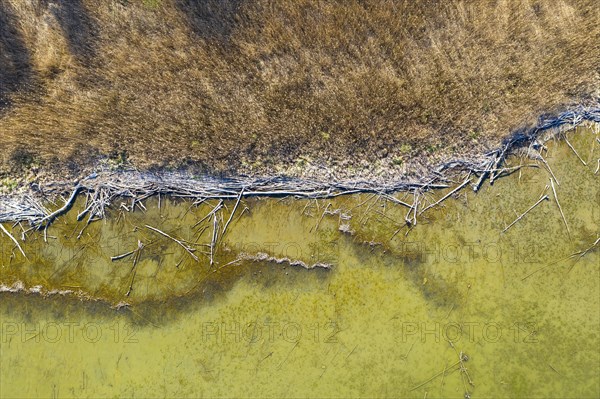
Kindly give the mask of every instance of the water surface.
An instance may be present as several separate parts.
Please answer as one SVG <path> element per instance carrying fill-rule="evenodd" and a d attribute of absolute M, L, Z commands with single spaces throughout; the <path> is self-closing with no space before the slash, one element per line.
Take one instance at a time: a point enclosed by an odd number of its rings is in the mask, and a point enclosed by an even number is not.
<path fill-rule="evenodd" d="M 29 234 L 21 244 L 28 258 L 24 258 L 7 237 L 0 237 L 0 282 L 8 287 L 18 283 L 28 290 L 73 292 L 49 295 L 4 292 L 0 296 L 0 396 L 5 397 L 202 397 L 466 397 L 598 397 L 600 393 L 600 257 L 597 247 L 583 256 L 573 255 L 590 247 L 600 234 L 600 175 L 594 175 L 600 151 L 593 130 L 581 128 L 567 137 L 586 163 L 586 167 L 565 143 L 548 143 L 547 161 L 558 182 L 554 184 L 568 225 L 568 231 L 550 188 L 550 174 L 542 164 L 513 158 L 509 164 L 538 164 L 486 185 L 476 194 L 468 188 L 419 216 L 411 229 L 403 222 L 410 209 L 374 194 L 344 196 L 329 200 L 243 199 L 209 261 L 214 217 L 195 226 L 219 201 L 195 204 L 172 198 L 151 198 L 133 212 L 114 203 L 108 219 L 88 225 L 75 221 L 84 199 L 44 233 Z M 303 261 L 310 269 L 283 262 L 248 260 L 257 253 Z M 220 232 L 228 220 L 236 201 L 228 201 L 216 219 Z M 195 249 L 196 260 L 177 243 L 144 226 L 155 227 Z M 420 194 L 425 205 L 443 197 L 452 188 Z M 503 234 L 504 229 L 544 194 L 549 196 Z M 113 262 L 111 257 L 135 250 L 140 242 L 144 244 L 134 267 L 133 255 Z M 412 204 L 415 193 L 396 193 L 395 198 Z M 331 269 L 310 266 L 319 263 L 332 264 Z M 10 230 L 20 238 L 20 225 Z"/>

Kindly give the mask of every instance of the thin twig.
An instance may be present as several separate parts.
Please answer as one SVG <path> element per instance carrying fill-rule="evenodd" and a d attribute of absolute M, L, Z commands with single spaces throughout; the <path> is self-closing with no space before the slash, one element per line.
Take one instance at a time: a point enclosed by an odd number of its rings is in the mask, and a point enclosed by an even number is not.
<path fill-rule="evenodd" d="M 387 194 L 384 194 L 383 197 L 397 204 L 399 204 L 412 209 L 412 205 L 409 204 L 400 200 L 399 200 L 391 195 Z"/>
<path fill-rule="evenodd" d="M 192 253 L 196 250 L 195 249 L 189 247 L 179 240 L 158 229 L 148 225 L 145 225 L 145 227 L 162 235 L 172 240 L 181 246 L 185 251 L 189 253 L 192 258 L 197 261 L 199 261 L 199 258 L 194 254 Z"/>
<path fill-rule="evenodd" d="M 375 201 L 374 201 L 368 205 L 360 220 L 359 219 L 359 224 L 362 224 L 366 223 L 365 217 L 368 221 L 368 216 L 369 212 L 373 205 L 374 205 L 379 202 L 380 198 L 381 198 L 381 194 L 379 194 L 376 198 L 375 196 Z"/>
<path fill-rule="evenodd" d="M 579 155 L 575 149 L 568 140 L 565 134 L 565 141 L 569 147 L 575 154 L 578 158 L 583 164 L 585 166 L 587 166 L 587 164 Z"/>
<path fill-rule="evenodd" d="M 548 195 L 544 194 L 545 195 L 541 196 L 539 200 L 526 211 L 516 219 L 501 232 L 504 233 L 519 221 L 533 209 L 543 201 L 549 199 Z M 548 187 L 549 186 L 546 186 L 546 191 Z"/>
<path fill-rule="evenodd" d="M 111 257 L 111 261 L 114 261 L 122 259 L 133 254 L 137 251 L 137 249 L 120 255 L 118 255 Z"/>
<path fill-rule="evenodd" d="M 570 267 L 567 272 L 569 273 L 574 267 L 577 262 L 590 251 L 596 247 L 600 242 L 600 235 L 596 240 L 590 247 L 585 250 L 577 252 L 569 256 L 569 259 L 573 257 L 578 256 L 574 263 Z"/>
<path fill-rule="evenodd" d="M 551 187 L 553 192 L 556 203 L 558 207 L 564 223 L 566 227 L 569 237 L 570 235 L 570 230 L 564 214 L 561 206 L 559 202 L 552 178 L 550 178 Z"/>
<path fill-rule="evenodd" d="M 18 242 L 6 228 L 0 223 L 0 228 L 15 244 L 19 250 L 26 259 L 28 259 L 28 258 L 22 248 Z"/>
<path fill-rule="evenodd" d="M 216 213 L 213 213 L 213 233 L 211 242 L 210 247 L 210 265 L 212 266 L 214 262 L 214 249 L 217 241 L 218 235 L 218 223 L 216 215 Z"/>
<path fill-rule="evenodd" d="M 316 225 L 315 226 L 314 230 L 317 231 L 321 222 L 325 215 L 328 211 L 329 207 L 333 204 L 329 203 L 328 203 L 326 207 L 318 221 Z"/>
<path fill-rule="evenodd" d="M 234 215 L 238 207 L 244 191 L 243 187 L 239 194 L 235 205 L 231 213 L 229 218 L 225 224 L 221 235 L 221 239 L 225 234 L 228 226 L 233 218 Z"/>
<path fill-rule="evenodd" d="M 135 253 L 133 261 L 133 265 L 131 270 L 132 276 L 130 282 L 129 288 L 126 294 L 127 298 L 128 297 L 132 291 L 134 281 L 137 271 L 137 266 L 139 259 L 141 255 L 141 252 L 144 247 L 144 244 L 140 241 L 138 239 L 138 248 L 134 251 Z"/>
<path fill-rule="evenodd" d="M 458 361 L 457 362 L 453 364 L 449 367 L 445 367 L 444 370 L 436 374 L 420 384 L 410 389 L 409 391 L 413 391 L 425 385 L 441 375 L 445 375 L 446 372 L 461 363 L 462 362 Z"/>
<path fill-rule="evenodd" d="M 470 173 L 469 175 L 465 180 L 464 182 L 444 196 L 441 199 L 434 203 L 426 207 L 419 212 L 419 215 L 423 214 L 425 211 L 439 204 L 454 194 L 459 191 L 470 182 Z"/>
<path fill-rule="evenodd" d="M 560 183 L 554 174 L 548 163 L 545 159 L 541 154 L 542 153 L 538 153 L 539 156 L 541 160 L 544 164 L 549 172 L 556 182 L 559 187 L 560 185 Z"/>
<path fill-rule="evenodd" d="M 366 203 L 378 194 L 375 193 L 373 194 L 371 194 L 368 198 L 357 205 L 348 210 L 351 212 L 355 209 L 360 207 Z"/>
<path fill-rule="evenodd" d="M 214 214 L 219 210 L 220 210 L 223 205 L 223 200 L 221 199 L 217 205 L 203 218 L 197 222 L 192 226 L 194 228 L 199 225 L 205 220 L 207 219 Z"/>

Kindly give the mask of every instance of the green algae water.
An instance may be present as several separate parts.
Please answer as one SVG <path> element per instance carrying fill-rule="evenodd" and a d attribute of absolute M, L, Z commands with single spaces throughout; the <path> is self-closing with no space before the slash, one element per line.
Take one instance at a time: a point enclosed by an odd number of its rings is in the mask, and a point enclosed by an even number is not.
<path fill-rule="evenodd" d="M 133 212 L 118 203 L 112 206 L 108 219 L 89 224 L 76 221 L 83 200 L 44 233 L 27 234 L 21 243 L 26 259 L 6 236 L 1 236 L 0 303 L 0 397 L 412 397 L 416 398 L 559 397 L 586 398 L 600 395 L 600 253 L 593 245 L 600 235 L 600 174 L 595 174 L 600 148 L 593 130 L 580 128 L 568 137 L 580 160 L 564 142 L 549 142 L 546 156 L 550 171 L 541 163 L 513 158 L 508 165 L 533 164 L 483 187 L 477 194 L 466 188 L 418 216 L 416 225 L 406 226 L 405 219 L 411 210 L 396 201 L 412 204 L 414 193 L 395 193 L 396 200 L 373 194 L 350 195 L 327 200 L 243 199 L 217 244 L 211 248 L 215 222 L 222 233 L 236 202 L 225 202 L 223 211 L 202 221 L 218 204 L 218 200 L 197 204 L 177 199 L 149 199 Z M 451 189 L 421 193 L 423 204 L 433 204 L 448 193 Z M 25 226 L 14 225 L 11 231 L 19 239 Z M 554 176 L 559 208 L 551 186 L 551 172 Z M 549 197 L 532 208 L 544 194 Z M 503 231 L 528 210 L 518 222 Z"/>

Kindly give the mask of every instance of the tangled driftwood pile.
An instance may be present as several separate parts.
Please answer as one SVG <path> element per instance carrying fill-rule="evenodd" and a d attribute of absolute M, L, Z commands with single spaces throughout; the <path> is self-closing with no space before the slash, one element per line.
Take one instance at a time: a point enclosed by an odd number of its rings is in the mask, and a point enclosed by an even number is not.
<path fill-rule="evenodd" d="M 0 198 L 0 222 L 26 221 L 38 229 L 44 229 L 58 217 L 69 210 L 79 195 L 86 195 L 85 209 L 78 215 L 78 221 L 87 218 L 88 223 L 105 217 L 105 209 L 118 198 L 129 198 L 132 210 L 144 200 L 154 195 L 166 195 L 201 201 L 208 199 L 237 199 L 254 196 L 290 196 L 306 198 L 327 198 L 347 194 L 367 192 L 385 194 L 400 191 L 412 191 L 415 195 L 414 205 L 406 204 L 409 208 L 406 220 L 416 224 L 419 193 L 432 189 L 449 187 L 453 182 L 447 177 L 450 171 L 469 171 L 467 179 L 438 203 L 470 183 L 472 175 L 478 179 L 471 184 L 476 192 L 487 178 L 492 183 L 497 178 L 515 171 L 522 166 L 510 168 L 502 167 L 508 155 L 519 149 L 526 149 L 529 157 L 540 160 L 553 175 L 540 150 L 545 140 L 586 121 L 600 122 L 600 105 L 590 107 L 581 106 L 554 117 L 541 118 L 535 128 L 517 132 L 503 142 L 501 147 L 486 154 L 480 160 L 453 160 L 438 167 L 431 175 L 414 182 L 394 182 L 384 185 L 366 181 L 342 182 L 322 182 L 281 177 L 267 178 L 252 178 L 248 177 L 226 178 L 207 177 L 197 178 L 174 172 L 167 172 L 159 174 L 144 173 L 132 170 L 127 171 L 94 173 L 78 182 L 60 208 L 51 212 L 43 204 L 47 196 L 58 194 L 49 188 L 44 190 L 44 196 L 28 195 L 19 199 L 10 197 Z"/>

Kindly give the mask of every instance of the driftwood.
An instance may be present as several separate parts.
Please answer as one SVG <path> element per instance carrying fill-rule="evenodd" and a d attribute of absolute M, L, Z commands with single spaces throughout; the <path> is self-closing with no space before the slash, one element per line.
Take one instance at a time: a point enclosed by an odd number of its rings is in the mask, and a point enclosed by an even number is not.
<path fill-rule="evenodd" d="M 211 216 L 221 209 L 223 205 L 223 200 L 220 200 L 218 204 L 203 218 L 197 222 L 192 226 L 193 228 L 201 224 Z"/>
<path fill-rule="evenodd" d="M 420 211 L 419 215 L 423 214 L 427 210 L 436 206 L 459 191 L 469 183 L 470 183 L 470 173 L 469 175 L 462 184 L 461 184 L 444 196 L 441 199 L 434 203 L 429 205 Z"/>
<path fill-rule="evenodd" d="M 227 228 L 233 218 L 236 211 L 239 205 L 241 199 L 243 195 L 244 190 L 243 187 L 239 194 L 236 202 L 228 220 L 227 221 L 224 226 L 221 236 L 222 237 L 224 236 L 227 230 Z"/>
<path fill-rule="evenodd" d="M 568 140 L 568 139 L 565 134 L 564 140 L 569 147 L 574 153 L 577 157 L 582 163 L 585 166 L 587 166 L 587 164 L 580 156 L 575 149 Z"/>
<path fill-rule="evenodd" d="M 49 215 L 45 217 L 40 221 L 38 226 L 38 230 L 42 228 L 46 228 L 59 216 L 63 214 L 69 210 L 72 206 L 75 200 L 77 195 L 83 188 L 82 186 L 78 184 L 73 191 L 63 206 Z"/>
<path fill-rule="evenodd" d="M 412 226 L 416 226 L 417 224 L 417 215 L 418 207 L 420 203 L 419 199 L 420 195 L 418 192 L 418 190 L 414 190 L 413 195 L 414 198 L 413 203 L 407 213 L 405 217 L 406 224 L 410 227 Z M 413 216 L 411 217 L 410 215 L 412 212 Z"/>
<path fill-rule="evenodd" d="M 449 371 L 460 364 L 461 362 L 462 361 L 457 361 L 457 362 L 453 364 L 448 367 L 445 367 L 444 370 L 434 375 L 428 379 L 416 386 L 410 389 L 409 392 L 417 389 L 427 384 L 432 381 L 436 378 L 444 375 Z"/>
<path fill-rule="evenodd" d="M 214 262 L 214 259 L 215 247 L 217 243 L 218 235 L 218 221 L 216 215 L 216 213 L 213 213 L 213 232 L 211 241 L 210 246 L 210 265 L 212 266 Z"/>
<path fill-rule="evenodd" d="M 199 259 L 193 252 L 196 250 L 193 248 L 191 248 L 186 245 L 181 241 L 158 229 L 154 227 L 147 225 L 145 225 L 146 228 L 158 233 L 170 239 L 175 242 L 183 248 L 195 261 L 199 261 Z"/>
<path fill-rule="evenodd" d="M 472 167 L 468 170 L 473 173 L 480 173 L 479 178 L 473 186 L 473 191 L 478 192 L 486 178 L 489 176 L 491 185 L 502 173 L 511 169 L 512 168 L 499 168 L 505 161 L 508 155 L 514 147 L 520 143 L 520 139 L 511 139 L 502 148 L 489 153 L 490 159 L 485 161 L 480 168 Z"/>
<path fill-rule="evenodd" d="M 501 164 L 501 163 L 505 161 L 507 152 L 508 152 L 511 146 L 509 141 L 505 146 L 500 154 L 496 156 L 496 158 L 490 171 L 490 184 L 493 184 L 494 181 L 497 176 L 496 172 Z"/>
<path fill-rule="evenodd" d="M 474 186 L 473 189 L 475 192 L 479 191 L 479 190 L 485 179 L 490 172 L 489 172 L 492 168 L 493 163 L 494 165 L 494 160 L 490 160 L 492 161 L 487 162 L 486 166 L 478 180 Z"/>
<path fill-rule="evenodd" d="M 574 253 L 569 256 L 569 258 L 577 257 L 575 261 L 568 270 L 567 272 L 569 272 L 574 268 L 576 264 L 579 260 L 593 249 L 599 244 L 600 244 L 600 235 L 591 246 L 584 250 Z"/>
<path fill-rule="evenodd" d="M 600 122 L 600 104 L 595 103 L 588 107 L 580 106 L 552 117 L 540 118 L 536 127 L 515 133 L 504 142 L 500 148 L 484 155 L 476 162 L 465 160 L 452 160 L 441 165 L 425 178 L 419 181 L 398 181 L 391 183 L 373 181 L 323 182 L 282 177 L 270 178 L 239 177 L 226 179 L 207 176 L 198 179 L 176 172 L 153 174 L 128 170 L 116 172 L 102 171 L 81 179 L 63 206 L 51 214 L 40 204 L 40 200 L 25 195 L 17 201 L 15 197 L 0 197 L 0 222 L 11 221 L 27 221 L 39 229 L 45 228 L 72 206 L 78 193 L 85 190 L 88 194 L 85 209 L 77 216 L 81 219 L 89 213 L 94 221 L 104 218 L 106 208 L 117 199 L 130 198 L 134 205 L 153 195 L 165 195 L 203 201 L 211 199 L 237 199 L 244 188 L 241 198 L 255 196 L 282 197 L 288 196 L 311 199 L 321 199 L 356 193 L 390 194 L 402 191 L 424 192 L 432 189 L 448 187 L 441 173 L 450 169 L 472 171 L 478 178 L 473 190 L 478 191 L 488 175 L 491 183 L 509 169 L 501 167 L 507 157 L 517 149 L 534 145 L 540 147 L 539 139 L 544 131 L 551 128 L 571 128 L 587 121 Z M 41 190 L 46 198 L 63 190 L 47 186 Z M 549 170 L 556 184 L 561 185 L 540 153 L 539 158 Z M 413 205 L 413 211 L 419 208 L 419 203 Z M 143 209 L 143 203 L 138 205 Z"/>
<path fill-rule="evenodd" d="M 394 203 L 402 205 L 408 208 L 412 208 L 412 205 L 409 204 L 398 199 L 393 196 L 388 194 L 384 194 L 383 196 L 384 198 L 389 200 Z"/>
<path fill-rule="evenodd" d="M 134 252 L 133 264 L 132 268 L 130 272 L 132 275 L 128 291 L 126 292 L 126 296 L 129 296 L 132 291 L 133 287 L 134 280 L 137 273 L 137 266 L 139 259 L 141 255 L 141 252 L 144 247 L 144 244 L 140 241 L 138 239 L 138 247 Z"/>
<path fill-rule="evenodd" d="M 549 199 L 548 195 L 545 194 L 540 197 L 540 199 L 516 219 L 501 232 L 504 233 L 519 221 L 543 201 Z M 547 184 L 544 191 L 548 190 L 548 188 Z"/>
<path fill-rule="evenodd" d="M 477 174 L 479 178 L 473 186 L 473 190 L 477 192 L 487 177 L 490 176 L 490 184 L 506 169 L 499 169 L 499 167 L 509 154 L 515 149 L 521 147 L 525 147 L 534 145 L 543 147 L 538 140 L 542 132 L 547 129 L 556 128 L 566 125 L 571 128 L 577 126 L 586 120 L 594 122 L 600 122 L 600 110 L 597 106 L 590 109 L 581 109 L 577 111 L 564 112 L 557 117 L 539 121 L 538 125 L 530 131 L 525 133 L 519 132 L 514 134 L 501 149 L 495 150 L 487 154 L 488 158 L 480 165 L 476 166 L 468 162 L 460 161 L 453 161 L 439 167 L 436 171 L 438 173 L 448 168 L 455 167 L 460 167 L 471 171 Z M 554 173 L 543 156 L 539 153 L 537 158 L 541 161 L 552 176 L 557 185 L 561 185 Z M 568 144 L 582 162 L 584 161 L 566 139 Z"/>
<path fill-rule="evenodd" d="M 556 183 L 556 185 L 560 186 L 560 184 L 554 173 L 550 167 L 550 166 L 546 160 L 547 159 L 543 157 L 541 153 L 538 152 L 536 155 L 537 155 L 535 159 L 542 161 L 542 162 L 552 177 Z"/>
<path fill-rule="evenodd" d="M 553 180 L 551 177 L 550 181 L 555 200 L 561 215 L 563 221 L 566 227 L 568 235 L 570 236 L 570 230 L 564 214 L 561 206 L 559 202 L 557 194 L 554 185 Z"/>
<path fill-rule="evenodd" d="M 91 210 L 93 206 L 93 202 L 90 201 L 90 193 L 88 192 L 86 196 L 86 205 L 85 203 L 86 208 L 76 216 L 78 221 L 82 220 L 85 215 Z"/>
<path fill-rule="evenodd" d="M 13 242 L 19 250 L 23 256 L 27 259 L 28 259 L 25 253 L 22 248 L 18 242 L 8 230 L 0 223 L 0 228 Z"/>
<path fill-rule="evenodd" d="M 136 249 L 137 250 L 130 251 L 126 253 L 119 255 L 118 255 L 111 257 L 111 261 L 114 261 L 122 259 L 129 256 L 133 254 L 138 250 Z"/>

